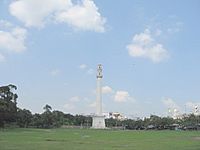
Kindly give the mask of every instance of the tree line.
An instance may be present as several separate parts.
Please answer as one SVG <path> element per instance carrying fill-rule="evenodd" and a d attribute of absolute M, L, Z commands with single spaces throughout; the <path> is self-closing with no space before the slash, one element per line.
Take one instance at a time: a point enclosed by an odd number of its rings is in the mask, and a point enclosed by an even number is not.
<path fill-rule="evenodd" d="M 0 128 L 3 128 L 7 126 L 12 126 L 24 128 L 32 127 L 33 128 L 58 128 L 62 126 L 69 127 L 77 127 L 90 128 L 92 125 L 92 116 L 75 115 L 63 113 L 62 111 L 56 110 L 52 110 L 51 106 L 47 104 L 43 107 L 43 113 L 38 113 L 32 114 L 30 110 L 17 107 L 17 100 L 18 96 L 15 92 L 18 88 L 14 85 L 10 84 L 10 85 L 0 87 Z M 111 118 L 105 120 L 107 128 L 117 128 L 135 130 L 150 130 L 154 129 L 159 130 L 169 129 L 193 130 L 200 130 L 200 116 L 196 116 L 193 114 L 189 115 L 185 115 L 182 119 L 175 119 L 168 117 L 160 117 L 152 114 L 149 118 L 141 119 L 134 120 L 134 119 L 119 120 Z"/>

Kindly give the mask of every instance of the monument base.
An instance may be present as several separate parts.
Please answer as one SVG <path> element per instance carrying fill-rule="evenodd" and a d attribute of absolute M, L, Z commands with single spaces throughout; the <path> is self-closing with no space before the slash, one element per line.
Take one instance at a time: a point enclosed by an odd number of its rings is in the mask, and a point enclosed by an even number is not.
<path fill-rule="evenodd" d="M 96 116 L 92 116 L 92 121 L 93 119 L 92 124 L 92 128 L 97 129 L 105 129 L 106 128 L 105 123 L 105 116 L 104 116 L 94 115 Z"/>

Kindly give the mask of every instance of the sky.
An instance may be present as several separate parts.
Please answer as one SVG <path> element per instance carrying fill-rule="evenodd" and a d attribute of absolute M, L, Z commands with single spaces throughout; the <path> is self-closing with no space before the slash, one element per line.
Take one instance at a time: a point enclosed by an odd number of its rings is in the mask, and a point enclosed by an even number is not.
<path fill-rule="evenodd" d="M 200 0 L 168 0 L 164 1 L 156 0 L 103 0 L 4 0 L 0 0 L 0 86 L 11 84 L 17 85 L 18 103 L 18 107 L 28 109 L 35 113 L 42 113 L 44 104 L 49 104 L 55 110 L 60 110 L 66 113 L 79 114 L 90 114 L 95 112 L 96 88 L 96 69 L 98 64 L 102 64 L 103 68 L 103 73 L 102 90 L 103 112 L 119 112 L 127 116 L 138 117 L 148 116 L 151 114 L 162 116 L 168 115 L 168 109 L 176 110 L 180 113 L 188 113 L 192 112 L 195 106 L 200 106 L 200 34 Z"/>

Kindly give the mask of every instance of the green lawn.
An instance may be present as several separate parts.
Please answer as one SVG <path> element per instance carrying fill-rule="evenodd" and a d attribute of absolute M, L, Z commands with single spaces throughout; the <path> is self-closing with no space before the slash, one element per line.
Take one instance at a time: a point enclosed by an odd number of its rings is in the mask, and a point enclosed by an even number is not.
<path fill-rule="evenodd" d="M 0 150 L 200 150 L 200 132 L 194 131 L 122 131 L 102 130 L 80 129 L 5 129 L 0 131 Z"/>

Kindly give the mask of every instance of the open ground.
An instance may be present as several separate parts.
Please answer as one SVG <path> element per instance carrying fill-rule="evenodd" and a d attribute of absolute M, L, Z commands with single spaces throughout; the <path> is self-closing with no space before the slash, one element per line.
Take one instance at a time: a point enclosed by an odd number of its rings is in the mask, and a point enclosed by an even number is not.
<path fill-rule="evenodd" d="M 5 129 L 0 131 L 0 150 L 200 150 L 200 131 L 140 131 L 104 130 L 80 129 Z"/>

